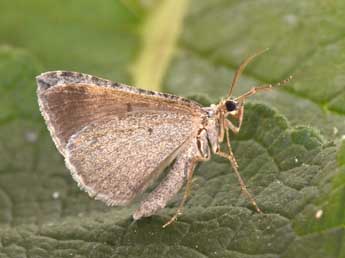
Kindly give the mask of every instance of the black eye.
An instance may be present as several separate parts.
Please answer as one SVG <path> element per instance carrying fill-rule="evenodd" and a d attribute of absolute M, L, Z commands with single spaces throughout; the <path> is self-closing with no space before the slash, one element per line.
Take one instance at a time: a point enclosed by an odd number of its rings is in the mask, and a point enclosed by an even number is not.
<path fill-rule="evenodd" d="M 230 112 L 236 110 L 237 106 L 235 102 L 230 100 L 228 101 L 226 101 L 225 104 L 227 111 Z"/>

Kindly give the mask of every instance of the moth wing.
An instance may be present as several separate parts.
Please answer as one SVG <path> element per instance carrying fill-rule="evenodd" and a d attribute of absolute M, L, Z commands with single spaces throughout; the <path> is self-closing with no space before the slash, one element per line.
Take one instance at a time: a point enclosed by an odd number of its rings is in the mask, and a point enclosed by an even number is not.
<path fill-rule="evenodd" d="M 60 153 L 65 156 L 66 145 L 70 137 L 92 122 L 116 115 L 122 116 L 129 112 L 142 112 L 152 110 L 172 111 L 200 116 L 202 111 L 201 106 L 195 102 L 184 98 L 168 94 L 144 90 L 121 84 L 89 75 L 75 72 L 59 71 L 43 73 L 37 77 L 37 81 L 38 87 L 37 92 L 40 109 L 53 139 Z"/>
<path fill-rule="evenodd" d="M 176 156 L 181 149 L 188 144 L 191 138 L 195 137 L 200 125 L 191 114 L 183 114 L 176 112 L 152 111 L 144 112 L 131 112 L 122 117 L 114 116 L 110 119 L 100 120 L 90 124 L 70 138 L 66 148 L 66 164 L 72 172 L 73 178 L 77 181 L 81 188 L 85 190 L 92 196 L 105 202 L 109 205 L 126 205 L 137 195 L 145 190 L 150 184 Z"/>

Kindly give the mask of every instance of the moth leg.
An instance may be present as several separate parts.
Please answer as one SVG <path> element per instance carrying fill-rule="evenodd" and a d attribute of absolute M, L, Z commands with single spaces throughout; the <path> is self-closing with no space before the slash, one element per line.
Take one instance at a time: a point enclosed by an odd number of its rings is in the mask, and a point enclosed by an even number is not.
<path fill-rule="evenodd" d="M 240 168 L 239 167 L 235 158 L 234 154 L 232 153 L 229 154 L 224 152 L 220 150 L 218 150 L 215 154 L 219 156 L 229 160 L 230 161 L 232 166 L 236 166 L 236 168 Z"/>
<path fill-rule="evenodd" d="M 238 164 L 232 150 L 230 142 L 229 132 L 230 131 L 226 130 L 226 135 L 227 145 L 229 153 L 226 153 L 219 150 L 215 153 L 218 155 L 229 160 L 235 174 L 239 182 L 241 190 L 245 195 L 250 202 L 252 203 L 255 208 L 257 212 L 261 213 L 262 212 L 260 208 L 258 206 L 255 199 L 250 193 L 248 190 L 246 185 L 238 170 Z"/>
<path fill-rule="evenodd" d="M 225 119 L 224 122 L 224 128 L 229 129 L 233 132 L 233 133 L 238 134 L 242 125 L 243 118 L 244 114 L 244 106 L 242 103 L 242 105 L 238 111 L 236 119 L 237 117 L 238 121 L 238 125 L 236 126 L 229 120 Z"/>
<path fill-rule="evenodd" d="M 228 133 L 228 129 L 230 129 L 233 133 L 238 134 L 242 125 L 243 118 L 244 112 L 244 105 L 242 105 L 239 110 L 237 114 L 238 124 L 236 127 L 230 120 L 224 119 L 224 127 L 227 134 L 227 144 L 229 153 L 230 154 L 222 152 L 218 147 L 217 153 L 218 155 L 228 159 L 231 158 L 231 160 L 232 166 L 236 166 L 237 168 L 239 167 L 236 160 L 233 152 L 231 146 Z"/>

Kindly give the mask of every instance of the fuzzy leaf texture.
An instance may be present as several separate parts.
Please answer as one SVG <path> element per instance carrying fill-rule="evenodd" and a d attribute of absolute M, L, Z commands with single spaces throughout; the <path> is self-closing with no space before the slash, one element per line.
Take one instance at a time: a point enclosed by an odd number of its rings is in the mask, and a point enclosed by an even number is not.
<path fill-rule="evenodd" d="M 257 1 L 193 0 L 176 9 L 183 13 L 183 19 L 168 43 L 160 40 L 170 30 L 159 30 L 159 10 L 166 11 L 158 1 L 110 1 L 46 1 L 0 0 L 0 258 L 117 257 L 165 257 L 202 258 L 207 257 L 264 258 L 345 257 L 345 145 L 342 139 L 345 132 L 345 43 L 343 38 L 345 5 L 342 1 L 284 1 L 262 0 Z M 245 56 L 265 47 L 271 48 L 268 52 L 254 61 L 244 73 L 233 95 L 238 95 L 255 85 L 279 81 L 293 74 L 296 78 L 288 86 L 255 96 L 246 105 L 243 126 L 238 136 L 231 135 L 233 148 L 239 163 L 241 173 L 263 212 L 258 214 L 241 194 L 238 183 L 227 161 L 217 157 L 198 166 L 193 182 L 192 193 L 179 220 L 164 230 L 160 227 L 172 216 L 182 196 L 182 192 L 163 210 L 153 217 L 132 222 L 131 215 L 135 206 L 108 208 L 103 203 L 91 199 L 77 187 L 55 147 L 38 110 L 34 77 L 43 71 L 59 69 L 81 71 L 129 84 L 134 84 L 143 73 L 137 58 L 150 58 L 150 53 L 142 55 L 140 51 L 150 51 L 166 60 L 160 60 L 167 68 L 154 77 L 162 90 L 185 96 L 191 96 L 205 104 L 215 103 L 224 96 L 236 68 Z M 163 43 L 174 49 L 172 54 L 163 55 L 158 51 Z M 151 49 L 142 46 L 156 36 L 157 47 Z M 156 35 L 148 35 L 148 28 L 157 23 Z M 154 62 L 151 67 L 145 67 L 146 71 L 154 71 Z M 172 22 L 161 21 L 167 26 Z"/>

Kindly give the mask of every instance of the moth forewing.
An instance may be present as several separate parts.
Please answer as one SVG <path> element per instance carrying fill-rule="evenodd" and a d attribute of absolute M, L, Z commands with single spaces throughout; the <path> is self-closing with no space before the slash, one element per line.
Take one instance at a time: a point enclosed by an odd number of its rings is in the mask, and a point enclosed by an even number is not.
<path fill-rule="evenodd" d="M 191 113 L 198 117 L 202 116 L 202 110 L 199 104 L 190 100 L 172 95 L 137 89 L 123 84 L 115 83 L 89 75 L 73 72 L 66 72 L 58 71 L 56 72 L 47 72 L 37 77 L 38 89 L 38 100 L 42 114 L 45 119 L 54 141 L 60 152 L 64 155 L 64 150 L 69 138 L 74 134 L 90 123 L 109 116 L 116 115 L 120 116 L 129 112 L 151 110 L 174 111 Z"/>
<path fill-rule="evenodd" d="M 187 99 L 172 95 L 138 89 L 88 75 L 72 72 L 48 72 L 37 77 L 38 87 L 38 97 L 41 111 L 56 145 L 59 150 L 65 157 L 67 167 L 71 170 L 72 175 L 82 189 L 88 192 L 90 196 L 103 201 L 110 205 L 126 205 L 147 188 L 150 184 L 180 153 L 185 151 L 196 137 L 207 115 L 200 105 Z"/>

